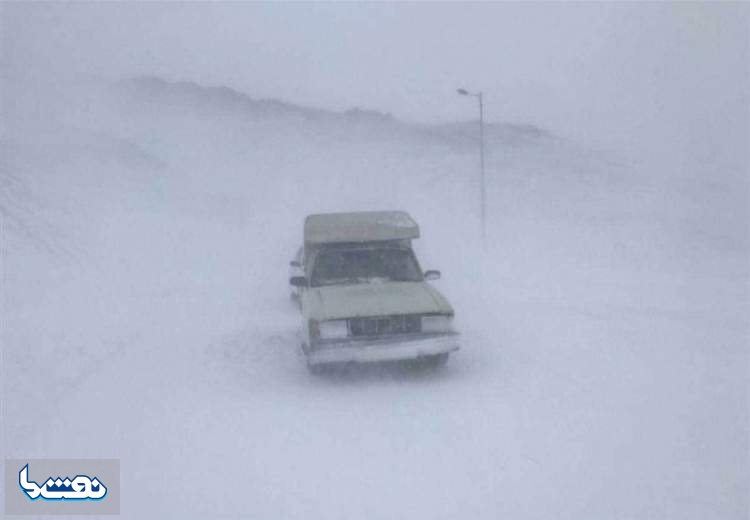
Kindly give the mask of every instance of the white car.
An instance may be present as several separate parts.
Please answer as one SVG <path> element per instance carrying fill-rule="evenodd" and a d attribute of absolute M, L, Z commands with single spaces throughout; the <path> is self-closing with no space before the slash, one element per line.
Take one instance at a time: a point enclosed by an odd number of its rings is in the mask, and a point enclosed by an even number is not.
<path fill-rule="evenodd" d="M 299 302 L 303 324 L 303 348 L 309 368 L 314 371 L 331 364 L 408 360 L 418 360 L 424 364 L 439 365 L 446 362 L 450 353 L 459 349 L 458 335 L 453 326 L 454 311 L 444 296 L 427 282 L 441 277 L 439 271 L 422 271 L 411 247 L 411 240 L 419 237 L 419 227 L 406 212 L 388 211 L 308 215 L 304 227 L 304 245 L 290 263 L 290 283 L 294 289 L 293 295 Z"/>

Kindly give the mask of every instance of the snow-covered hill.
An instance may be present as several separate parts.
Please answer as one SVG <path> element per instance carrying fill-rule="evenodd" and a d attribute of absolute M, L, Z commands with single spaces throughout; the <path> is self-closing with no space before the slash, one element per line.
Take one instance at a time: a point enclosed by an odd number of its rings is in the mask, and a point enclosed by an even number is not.
<path fill-rule="evenodd" d="M 111 85 L 38 82 L 4 73 L 1 180 L 2 242 L 3 447 L 5 457 L 121 458 L 122 514 L 132 518 L 719 518 L 741 518 L 747 513 L 748 333 L 747 172 L 706 168 L 707 175 L 686 174 L 650 159 L 600 152 L 532 126 L 497 124 L 488 129 L 488 244 L 479 243 L 477 152 L 472 140 L 475 124 L 419 125 L 364 110 L 336 113 L 251 97 L 230 89 L 142 78 Z M 303 217 L 313 211 L 406 209 L 419 221 L 424 235 L 417 246 L 423 267 L 443 270 L 439 285 L 455 306 L 464 347 L 441 372 L 429 373 L 374 369 L 325 378 L 308 375 L 296 346 L 297 315 L 288 298 L 287 263 L 301 239 Z"/>

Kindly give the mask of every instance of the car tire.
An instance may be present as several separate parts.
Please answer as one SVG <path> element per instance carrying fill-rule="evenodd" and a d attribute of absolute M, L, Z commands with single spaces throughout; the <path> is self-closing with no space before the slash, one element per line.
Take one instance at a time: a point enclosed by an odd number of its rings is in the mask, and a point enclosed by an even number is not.
<path fill-rule="evenodd" d="M 447 362 L 451 354 L 447 352 L 446 353 L 436 354 L 437 355 L 427 356 L 424 360 L 427 366 L 431 368 L 438 368 L 444 366 Z"/>
<path fill-rule="evenodd" d="M 407 362 L 407 366 L 419 370 L 434 370 L 443 367 L 449 359 L 450 353 L 443 353 L 439 354 L 424 356 L 418 358 Z"/>

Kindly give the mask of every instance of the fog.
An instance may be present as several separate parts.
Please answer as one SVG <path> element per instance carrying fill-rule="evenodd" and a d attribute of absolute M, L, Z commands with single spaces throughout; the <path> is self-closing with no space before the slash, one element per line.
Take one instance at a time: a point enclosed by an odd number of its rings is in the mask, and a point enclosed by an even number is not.
<path fill-rule="evenodd" d="M 115 6 L 83 4 L 3 4 L 3 61 L 14 69 L 55 76 L 80 75 L 111 78 L 144 74 L 231 86 L 259 97 L 270 97 L 338 110 L 359 106 L 396 114 L 408 120 L 427 121 L 466 119 L 475 115 L 466 100 L 454 95 L 460 86 L 486 92 L 488 119 L 529 122 L 572 136 L 611 142 L 686 142 L 683 154 L 702 140 L 720 148 L 723 127 L 747 132 L 747 5 L 740 3 L 686 3 L 623 3 L 325 4 L 218 3 L 210 4 L 121 3 Z"/>
<path fill-rule="evenodd" d="M 0 191 L 2 282 L 2 450 L 5 458 L 120 458 L 123 516 L 135 518 L 696 518 L 747 518 L 750 483 L 748 400 L 750 54 L 750 9 L 746 3 L 544 3 L 284 4 L 248 3 L 5 3 L 0 4 Z M 321 377 L 308 374 L 300 347 L 300 313 L 289 299 L 288 263 L 301 243 L 303 219 L 312 212 L 406 209 L 423 231 L 415 246 L 422 267 L 441 269 L 442 279 L 432 283 L 453 303 L 462 346 L 442 369 L 424 372 L 394 367 L 369 367 Z M 480 239 L 476 100 L 455 94 L 458 87 L 483 91 L 486 101 L 487 241 Z"/>

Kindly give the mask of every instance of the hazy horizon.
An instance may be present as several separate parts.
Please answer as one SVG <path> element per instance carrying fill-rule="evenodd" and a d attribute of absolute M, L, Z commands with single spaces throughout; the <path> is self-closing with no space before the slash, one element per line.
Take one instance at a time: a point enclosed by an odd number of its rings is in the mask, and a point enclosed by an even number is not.
<path fill-rule="evenodd" d="M 275 98 L 297 104 L 336 110 L 358 107 L 391 113 L 405 121 L 436 122 L 476 118 L 476 102 L 455 93 L 457 87 L 484 91 L 488 121 L 531 123 L 597 145 L 659 152 L 653 141 L 677 141 L 685 153 L 706 153 L 727 147 L 720 140 L 748 134 L 745 109 L 750 102 L 750 57 L 747 31 L 750 3 L 652 3 L 471 3 L 467 4 L 303 3 L 210 3 L 25 4 L 2 3 L 2 60 L 9 68 L 50 77 L 92 76 L 111 80 L 144 74 L 208 85 L 226 85 L 259 98 Z"/>

